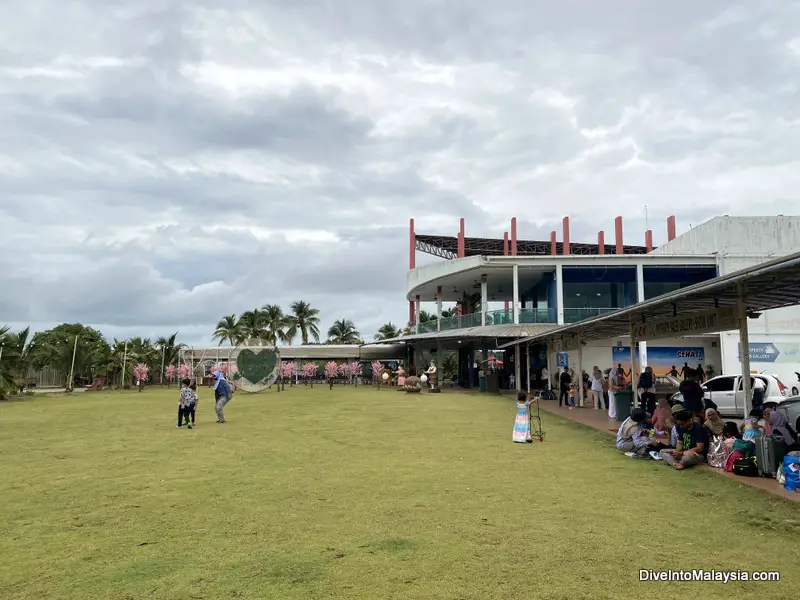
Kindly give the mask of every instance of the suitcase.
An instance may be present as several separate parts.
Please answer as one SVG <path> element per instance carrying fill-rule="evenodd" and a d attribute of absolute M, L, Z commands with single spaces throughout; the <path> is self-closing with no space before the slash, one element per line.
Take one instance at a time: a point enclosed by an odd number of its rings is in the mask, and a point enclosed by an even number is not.
<path fill-rule="evenodd" d="M 782 436 L 776 435 L 763 435 L 756 438 L 755 442 L 757 465 L 760 476 L 767 477 L 776 477 L 779 466 L 788 450 L 788 445 Z"/>

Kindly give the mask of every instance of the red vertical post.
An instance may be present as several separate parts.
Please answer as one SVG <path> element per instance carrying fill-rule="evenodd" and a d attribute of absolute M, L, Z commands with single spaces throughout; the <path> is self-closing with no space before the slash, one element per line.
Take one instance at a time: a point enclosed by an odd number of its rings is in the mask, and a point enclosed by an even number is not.
<path fill-rule="evenodd" d="M 511 256 L 517 256 L 517 221 L 515 216 L 511 220 Z"/>
<path fill-rule="evenodd" d="M 623 222 L 621 216 L 617 216 L 615 219 L 615 232 L 616 250 L 616 254 L 624 254 L 623 233 Z"/>
<path fill-rule="evenodd" d="M 412 299 L 412 301 L 409 301 L 409 323 L 412 328 L 415 324 L 415 303 Z"/>
<path fill-rule="evenodd" d="M 569 217 L 564 217 L 562 222 L 563 238 L 563 255 L 570 255 L 570 242 L 569 221 Z"/>
<path fill-rule="evenodd" d="M 459 225 L 458 243 L 458 247 L 457 254 L 458 258 L 463 258 L 465 255 L 465 222 L 464 218 L 460 218 Z"/>
<path fill-rule="evenodd" d="M 674 240 L 676 236 L 676 227 L 675 216 L 668 216 L 667 223 L 667 237 L 668 241 Z"/>
<path fill-rule="evenodd" d="M 555 231 L 552 231 L 550 235 L 550 252 L 551 256 L 555 256 L 557 253 L 557 235 Z"/>
<path fill-rule="evenodd" d="M 504 236 L 503 255 L 508 256 L 510 251 L 509 242 L 509 233 L 504 231 Z M 504 310 L 506 314 L 509 309 L 509 301 L 504 301 Z"/>
<path fill-rule="evenodd" d="M 652 230 L 647 230 L 645 233 L 645 243 L 647 252 L 651 252 L 653 249 L 653 237 Z"/>
<path fill-rule="evenodd" d="M 600 255 L 604 255 L 605 253 L 605 246 L 604 231 L 599 231 L 598 234 L 598 254 Z"/>
<path fill-rule="evenodd" d="M 416 245 L 414 220 L 412 217 L 410 220 L 409 241 L 410 245 L 409 250 L 409 270 L 413 270 L 415 267 L 415 245 Z"/>

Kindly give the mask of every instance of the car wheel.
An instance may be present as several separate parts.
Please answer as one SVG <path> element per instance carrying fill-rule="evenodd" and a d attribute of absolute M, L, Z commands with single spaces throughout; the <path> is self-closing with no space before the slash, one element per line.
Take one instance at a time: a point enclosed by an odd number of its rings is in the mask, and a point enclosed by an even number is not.
<path fill-rule="evenodd" d="M 773 402 L 768 402 L 764 403 L 762 408 L 765 409 L 774 409 L 777 407 L 777 403 Z"/>

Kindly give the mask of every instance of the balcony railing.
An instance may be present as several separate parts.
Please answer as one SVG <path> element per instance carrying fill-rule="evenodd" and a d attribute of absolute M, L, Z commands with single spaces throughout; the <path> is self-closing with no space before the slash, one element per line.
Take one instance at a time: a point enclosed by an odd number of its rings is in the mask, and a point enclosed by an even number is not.
<path fill-rule="evenodd" d="M 519 324 L 532 324 L 537 323 L 548 324 L 557 323 L 556 309 L 520 309 Z M 482 326 L 482 316 L 479 312 L 460 316 L 442 317 L 441 322 L 441 331 L 448 330 Z M 486 325 L 514 324 L 513 310 L 502 310 L 487 311 L 486 318 Z M 437 331 L 437 322 L 434 320 L 421 323 L 418 328 L 418 333 L 427 333 Z"/>
<path fill-rule="evenodd" d="M 564 322 L 568 324 L 574 323 L 615 311 L 620 309 L 616 308 L 578 308 L 568 309 L 564 308 Z"/>

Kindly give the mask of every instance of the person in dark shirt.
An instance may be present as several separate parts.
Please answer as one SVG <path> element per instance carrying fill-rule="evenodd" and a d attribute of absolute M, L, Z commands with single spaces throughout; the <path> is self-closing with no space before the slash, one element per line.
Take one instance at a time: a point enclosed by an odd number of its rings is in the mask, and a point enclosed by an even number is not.
<path fill-rule="evenodd" d="M 701 364 L 698 364 L 698 366 L 696 370 L 695 370 L 697 378 L 698 383 L 702 384 L 705 380 L 706 375 Z"/>
<path fill-rule="evenodd" d="M 673 365 L 671 369 L 667 374 L 673 377 L 678 377 L 679 373 L 675 365 Z"/>
<path fill-rule="evenodd" d="M 679 412 L 675 415 L 677 430 L 677 444 L 675 449 L 664 449 L 658 455 L 675 469 L 680 470 L 705 462 L 709 438 L 705 428 L 693 420 L 692 414 L 685 410 Z"/>
<path fill-rule="evenodd" d="M 700 415 L 704 408 L 704 400 L 703 402 L 704 393 L 702 388 L 693 378 L 682 382 L 678 388 L 683 397 L 682 403 L 685 410 L 691 413 L 696 420 Z"/>
<path fill-rule="evenodd" d="M 560 385 L 559 406 L 561 406 L 563 401 L 564 406 L 569 406 L 569 389 L 572 382 L 571 376 L 566 369 L 560 374 L 559 381 Z"/>

